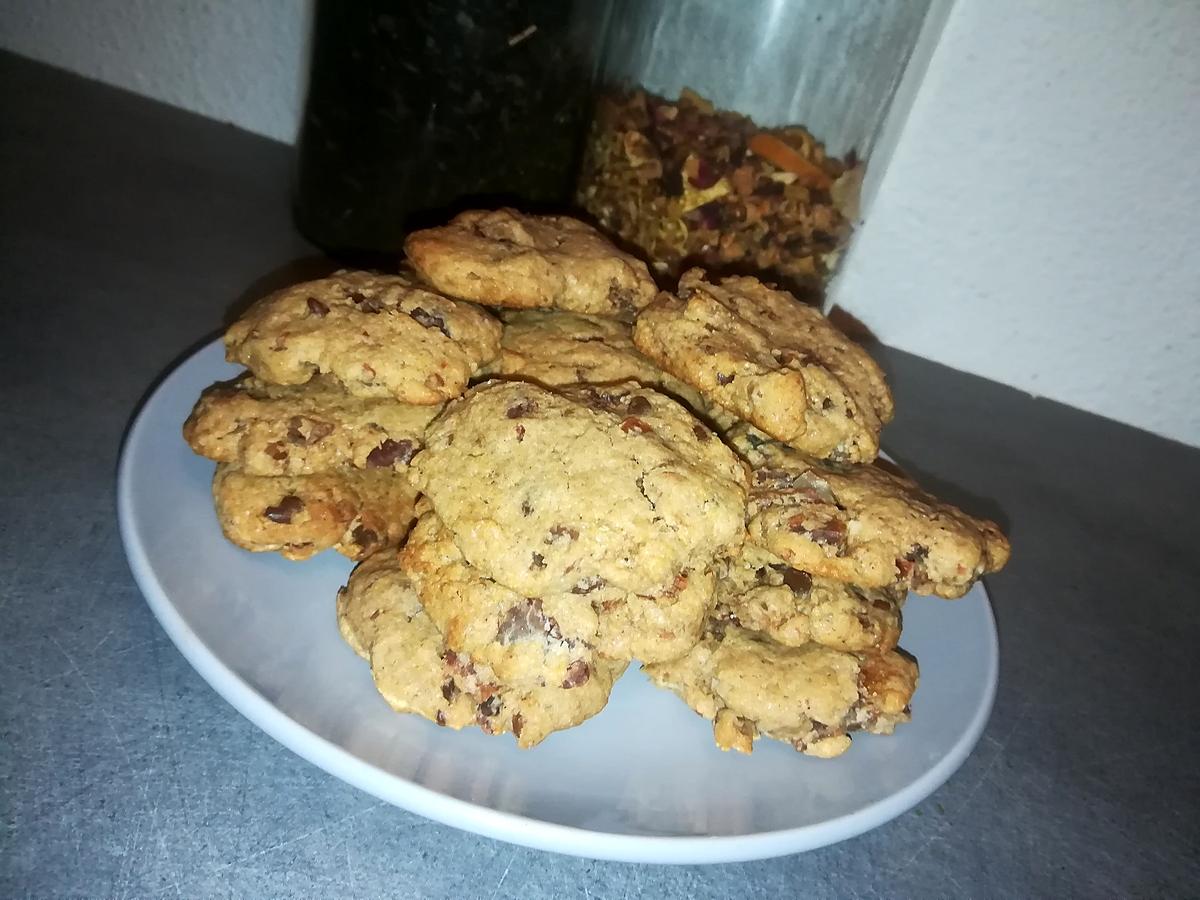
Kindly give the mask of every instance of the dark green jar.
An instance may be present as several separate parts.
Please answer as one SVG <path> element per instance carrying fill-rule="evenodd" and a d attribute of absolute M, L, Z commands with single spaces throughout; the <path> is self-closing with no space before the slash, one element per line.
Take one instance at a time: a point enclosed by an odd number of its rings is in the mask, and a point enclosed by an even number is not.
<path fill-rule="evenodd" d="M 364 2 L 319 1 L 315 13 L 311 78 L 300 140 L 295 205 L 296 223 L 307 238 L 332 254 L 351 257 L 395 253 L 409 229 L 443 221 L 460 208 L 512 204 L 533 209 L 565 209 L 569 204 L 591 106 L 593 80 L 609 7 L 605 0 L 403 0 Z"/>

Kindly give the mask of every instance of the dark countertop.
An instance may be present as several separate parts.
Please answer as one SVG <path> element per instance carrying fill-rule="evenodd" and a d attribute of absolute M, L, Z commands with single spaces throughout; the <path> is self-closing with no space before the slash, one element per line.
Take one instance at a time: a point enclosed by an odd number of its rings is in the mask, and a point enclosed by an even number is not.
<path fill-rule="evenodd" d="M 0 309 L 0 472 L 0 613 L 0 895 L 7 897 L 264 897 L 721 898 L 733 896 L 1175 896 L 1200 894 L 1200 719 L 1189 686 L 1199 682 L 1200 451 L 885 348 L 879 350 L 895 389 L 899 418 L 884 435 L 888 450 L 941 494 L 1004 522 L 1016 549 L 1009 569 L 988 581 L 1002 637 L 1001 677 L 994 715 L 976 752 L 942 789 L 913 810 L 867 835 L 807 854 L 758 863 L 678 868 L 599 863 L 513 847 L 437 825 L 377 801 L 296 757 L 241 717 L 194 673 L 155 622 L 128 572 L 117 531 L 113 478 L 122 431 L 148 387 L 185 350 L 218 330 L 231 302 L 311 267 L 313 251 L 292 229 L 288 209 L 289 147 L 9 56 L 0 56 Z"/>

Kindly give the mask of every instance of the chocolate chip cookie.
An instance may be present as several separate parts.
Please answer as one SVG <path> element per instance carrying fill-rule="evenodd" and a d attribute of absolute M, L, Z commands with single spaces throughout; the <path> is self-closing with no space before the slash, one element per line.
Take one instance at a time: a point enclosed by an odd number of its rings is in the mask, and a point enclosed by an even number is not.
<path fill-rule="evenodd" d="M 784 646 L 799 647 L 811 642 L 835 649 L 854 652 L 882 652 L 895 648 L 901 633 L 901 606 L 905 597 L 900 591 L 862 588 L 807 573 L 791 567 L 770 553 L 752 544 L 746 544 L 738 558 L 732 561 L 717 586 L 717 607 L 713 616 L 764 634 Z"/>
<path fill-rule="evenodd" d="M 868 462 L 877 457 L 881 427 L 893 417 L 893 402 L 881 370 L 868 354 L 834 327 L 817 309 L 803 305 L 785 291 L 775 290 L 750 277 L 725 278 L 719 284 L 707 282 L 703 270 L 692 269 L 681 277 L 677 297 L 666 293 L 640 313 L 634 329 L 634 343 L 643 353 L 710 399 L 779 440 L 818 457 L 847 462 Z"/>
<path fill-rule="evenodd" d="M 487 664 L 499 679 L 512 686 L 571 685 L 585 683 L 597 663 L 593 643 L 599 622 L 588 600 L 572 594 L 525 597 L 486 578 L 467 562 L 436 515 L 432 511 L 422 514 L 399 558 L 412 579 L 426 611 L 452 651 L 468 653 L 475 662 Z"/>
<path fill-rule="evenodd" d="M 503 316 L 504 330 L 499 355 L 484 368 L 483 375 L 526 380 L 551 388 L 571 384 L 610 384 L 625 381 L 634 381 L 663 393 L 676 400 L 697 416 L 722 428 L 732 427 L 738 420 L 703 397 L 690 386 L 660 369 L 637 350 L 633 343 L 631 326 L 616 319 L 553 311 L 530 310 L 512 312 Z"/>
<path fill-rule="evenodd" d="M 578 586 L 570 593 L 526 597 L 487 578 L 467 562 L 435 512 L 422 513 L 400 556 L 417 587 L 424 607 L 452 650 L 470 653 L 475 660 L 485 662 L 508 684 L 568 683 L 587 677 L 598 653 L 608 659 L 658 661 L 679 657 L 694 645 L 711 607 L 715 578 L 708 572 L 684 571 L 666 589 L 654 595 L 631 594 L 595 580 Z"/>
<path fill-rule="evenodd" d="M 679 660 L 642 667 L 652 682 L 679 695 L 693 710 L 714 722 L 714 737 L 720 749 L 750 753 L 759 734 L 791 743 L 797 750 L 818 757 L 838 756 L 850 746 L 850 732 L 861 730 L 889 735 L 897 724 L 910 720 L 908 705 L 917 684 L 918 668 L 912 659 L 894 650 L 881 654 L 853 654 L 812 643 L 797 647 L 786 647 L 756 632 L 714 622 L 701 642 Z"/>
<path fill-rule="evenodd" d="M 347 394 L 331 376 L 319 375 L 303 385 L 272 385 L 251 375 L 214 385 L 204 391 L 183 427 L 184 437 L 196 453 L 218 462 L 234 464 L 250 475 L 303 475 L 349 468 L 404 470 L 414 454 L 422 447 L 425 428 L 442 407 L 400 403 L 390 398 L 365 398 Z"/>
<path fill-rule="evenodd" d="M 233 466 L 218 464 L 212 485 L 217 517 L 227 540 L 250 551 L 277 551 L 288 559 L 302 560 L 331 547 L 349 558 L 360 559 L 380 548 L 399 544 L 413 523 L 416 492 L 406 477 L 388 470 L 368 471 L 353 470 L 297 476 L 262 476 L 248 474 Z"/>
<path fill-rule="evenodd" d="M 373 679 L 381 695 L 396 711 L 417 714 L 439 725 L 458 729 L 474 725 L 489 734 L 512 733 L 522 748 L 533 747 L 552 732 L 571 727 L 598 713 L 605 706 L 612 686 L 625 664 L 599 659 L 586 680 L 566 688 L 556 685 L 516 687 L 503 683 L 487 665 L 447 648 L 439 630 L 424 610 L 412 581 L 398 564 L 394 552 L 388 551 L 373 555 L 356 568 L 347 585 L 339 592 L 337 606 L 339 629 L 352 648 L 370 662 Z"/>
<path fill-rule="evenodd" d="M 774 554 L 789 565 L 810 573 L 866 587 L 888 588 L 952 598 L 963 596 L 981 575 L 998 570 L 1009 560 L 1010 544 L 994 522 L 973 517 L 921 490 L 914 482 L 879 465 L 839 466 L 821 462 L 741 425 L 727 434 L 732 444 L 753 468 L 748 515 L 749 539 Z"/>
<path fill-rule="evenodd" d="M 455 217 L 449 224 L 412 233 L 405 241 L 405 252 L 413 267 L 440 292 L 491 306 L 517 308 L 553 308 L 588 314 L 630 317 L 654 298 L 657 289 L 645 263 L 619 250 L 593 227 L 570 217 L 529 215 L 507 208 L 490 211 L 467 211 Z"/>
<path fill-rule="evenodd" d="M 563 387 L 553 392 L 525 382 L 496 381 L 482 384 L 447 408 L 426 433 L 426 447 L 410 464 L 416 485 L 427 495 L 467 560 L 495 581 L 529 597 L 580 590 L 597 579 L 629 592 L 652 594 L 662 591 L 686 568 L 704 568 L 715 555 L 735 551 L 744 535 L 746 468 L 711 431 L 669 398 L 635 384 Z"/>
<path fill-rule="evenodd" d="M 412 404 L 438 404 L 460 395 L 473 375 L 498 352 L 501 324 L 477 306 L 443 297 L 405 275 L 385 275 L 343 270 L 330 277 L 285 288 L 256 302 L 225 334 L 226 359 L 245 365 L 262 380 L 281 385 L 303 384 L 319 372 L 332 375 L 348 393 L 362 397 L 390 397 Z"/>

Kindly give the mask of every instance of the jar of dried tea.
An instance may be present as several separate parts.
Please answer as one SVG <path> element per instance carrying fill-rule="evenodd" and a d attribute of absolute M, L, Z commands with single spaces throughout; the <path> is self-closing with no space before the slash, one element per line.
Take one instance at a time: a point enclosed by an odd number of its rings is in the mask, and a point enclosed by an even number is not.
<path fill-rule="evenodd" d="M 610 5 L 606 0 L 318 0 L 315 13 L 310 83 L 300 140 L 294 214 L 303 234 L 322 248 L 339 255 L 394 254 L 409 227 L 444 221 L 454 211 L 476 205 L 517 204 L 526 207 L 559 207 L 569 205 L 589 117 L 598 53 Z"/>
<path fill-rule="evenodd" d="M 669 278 L 693 263 L 715 270 L 761 275 L 805 293 L 820 292 L 857 222 L 859 188 L 872 149 L 927 13 L 929 0 L 900 3 L 821 0 L 616 0 L 601 64 L 601 85 L 575 199 L 606 228 L 641 250 Z"/>

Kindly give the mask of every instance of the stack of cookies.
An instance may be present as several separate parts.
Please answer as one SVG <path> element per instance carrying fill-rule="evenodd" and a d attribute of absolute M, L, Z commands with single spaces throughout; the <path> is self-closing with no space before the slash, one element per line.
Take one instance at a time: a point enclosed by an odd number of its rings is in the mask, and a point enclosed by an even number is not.
<path fill-rule="evenodd" d="M 891 396 L 877 365 L 814 310 L 750 277 L 710 281 L 699 269 L 684 274 L 675 293 L 659 293 L 646 267 L 578 220 L 501 211 L 464 213 L 447 225 L 411 234 L 405 248 L 411 271 L 397 276 L 347 272 L 274 294 L 257 303 L 226 335 L 227 356 L 251 371 L 204 393 L 184 428 L 193 450 L 218 462 L 213 492 L 223 531 L 239 546 L 301 558 L 330 547 L 362 561 L 336 599 L 339 627 L 350 646 L 369 661 L 378 690 L 393 707 L 453 728 L 472 725 L 530 746 L 601 711 L 615 681 L 631 662 L 712 722 L 718 746 L 749 752 L 758 736 L 776 737 L 813 756 L 843 752 L 854 730 L 888 733 L 908 718 L 918 667 L 898 647 L 902 603 L 909 590 L 954 598 L 1007 559 L 1008 544 L 995 527 L 934 499 L 903 477 L 874 465 L 881 427 L 893 416 Z"/>

